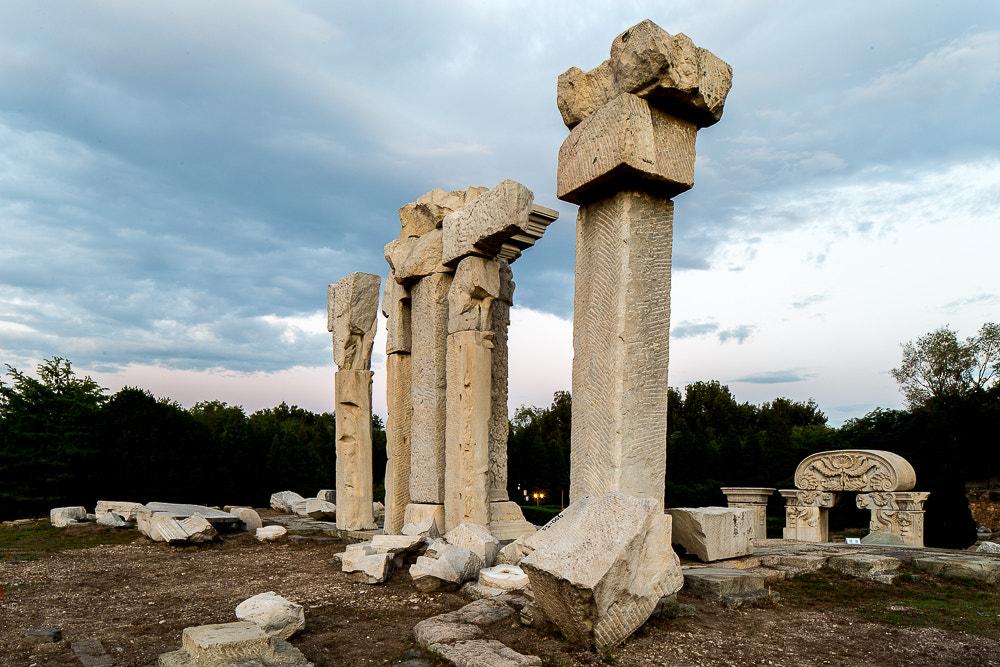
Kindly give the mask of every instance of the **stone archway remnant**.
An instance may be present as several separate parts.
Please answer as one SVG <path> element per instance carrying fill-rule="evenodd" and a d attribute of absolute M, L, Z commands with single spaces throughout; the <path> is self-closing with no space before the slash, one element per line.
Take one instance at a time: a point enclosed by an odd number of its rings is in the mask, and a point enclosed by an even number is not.
<path fill-rule="evenodd" d="M 778 491 L 786 499 L 786 525 L 783 536 L 787 539 L 821 542 L 828 541 L 828 511 L 847 492 L 857 492 L 857 507 L 871 510 L 870 531 L 888 532 L 899 536 L 907 546 L 923 546 L 924 503 L 929 496 L 929 492 L 912 492 L 916 482 L 915 472 L 909 462 L 895 453 L 879 450 L 833 450 L 809 455 L 797 466 L 794 479 L 797 488 Z"/>
<path fill-rule="evenodd" d="M 693 187 L 696 131 L 720 120 L 733 73 L 726 63 L 682 34 L 671 35 L 648 19 L 618 35 L 613 42 L 609 59 L 588 73 L 574 67 L 558 77 L 557 104 L 570 133 L 559 150 L 557 197 L 580 206 L 577 218 L 572 389 L 571 502 L 588 494 L 599 498 L 612 489 L 663 504 L 666 461 L 666 410 L 673 205 L 671 198 Z"/>

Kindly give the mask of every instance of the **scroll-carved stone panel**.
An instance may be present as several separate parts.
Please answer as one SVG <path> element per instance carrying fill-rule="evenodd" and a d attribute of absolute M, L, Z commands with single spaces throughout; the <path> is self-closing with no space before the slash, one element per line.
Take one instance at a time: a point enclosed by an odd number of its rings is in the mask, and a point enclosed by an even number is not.
<path fill-rule="evenodd" d="M 805 458 L 796 469 L 795 478 L 796 487 L 803 490 L 871 492 L 906 491 L 914 488 L 916 481 L 914 469 L 905 459 L 893 453 L 879 450 L 837 450 L 817 453 Z"/>

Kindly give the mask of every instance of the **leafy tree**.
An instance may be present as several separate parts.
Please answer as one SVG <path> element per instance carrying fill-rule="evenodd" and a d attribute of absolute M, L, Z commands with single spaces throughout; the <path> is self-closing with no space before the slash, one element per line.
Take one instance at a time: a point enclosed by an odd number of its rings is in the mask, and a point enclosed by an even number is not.
<path fill-rule="evenodd" d="M 930 400 L 963 395 L 973 391 L 986 389 L 1000 378 L 1000 325 L 986 322 L 977 335 L 968 338 L 963 342 L 958 339 L 956 332 L 945 326 L 903 345 L 903 355 L 901 365 L 891 371 L 911 410 L 925 406 Z"/>

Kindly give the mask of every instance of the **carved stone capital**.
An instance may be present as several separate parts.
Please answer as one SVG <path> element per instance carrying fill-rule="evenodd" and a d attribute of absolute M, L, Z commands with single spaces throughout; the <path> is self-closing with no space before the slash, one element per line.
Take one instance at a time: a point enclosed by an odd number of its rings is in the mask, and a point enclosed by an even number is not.
<path fill-rule="evenodd" d="M 780 490 L 779 492 L 786 501 L 786 506 L 829 508 L 835 505 L 840 499 L 840 494 L 811 490 L 792 489 L 794 490 Z"/>

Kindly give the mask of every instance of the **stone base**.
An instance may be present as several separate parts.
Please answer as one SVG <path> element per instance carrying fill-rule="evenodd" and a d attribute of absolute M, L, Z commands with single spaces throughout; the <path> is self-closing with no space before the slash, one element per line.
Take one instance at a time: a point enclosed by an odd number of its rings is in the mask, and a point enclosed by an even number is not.
<path fill-rule="evenodd" d="M 514 501 L 490 502 L 490 519 L 489 528 L 492 535 L 500 541 L 513 540 L 526 533 L 535 532 L 536 527 L 525 519 L 520 507 Z"/>
<path fill-rule="evenodd" d="M 445 533 L 445 510 L 443 504 L 431 504 L 411 503 L 406 505 L 404 512 L 403 525 L 412 523 L 416 524 L 427 517 L 433 517 L 440 533 Z"/>
<path fill-rule="evenodd" d="M 183 630 L 181 650 L 160 654 L 157 663 L 158 667 L 228 667 L 236 665 L 243 667 L 269 667 L 281 665 L 287 667 L 306 667 L 311 664 L 300 651 L 283 640 L 270 638 L 259 626 L 247 621 L 192 627 Z"/>

